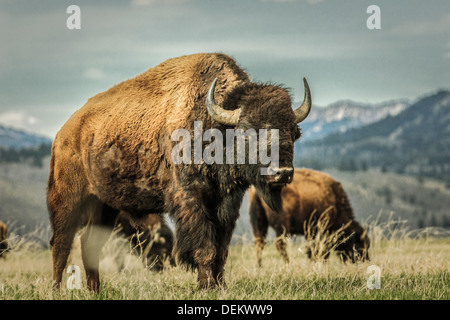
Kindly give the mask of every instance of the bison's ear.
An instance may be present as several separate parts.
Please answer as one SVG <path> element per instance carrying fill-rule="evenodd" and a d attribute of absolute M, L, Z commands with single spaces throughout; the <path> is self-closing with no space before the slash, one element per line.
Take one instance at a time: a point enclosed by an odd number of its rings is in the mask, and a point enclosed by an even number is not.
<path fill-rule="evenodd" d="M 224 109 L 216 104 L 214 97 L 215 88 L 218 78 L 215 78 L 208 91 L 206 100 L 206 104 L 207 110 L 210 116 L 216 121 L 222 124 L 229 126 L 237 126 L 241 112 L 241 108 L 234 110 L 228 110 Z"/>

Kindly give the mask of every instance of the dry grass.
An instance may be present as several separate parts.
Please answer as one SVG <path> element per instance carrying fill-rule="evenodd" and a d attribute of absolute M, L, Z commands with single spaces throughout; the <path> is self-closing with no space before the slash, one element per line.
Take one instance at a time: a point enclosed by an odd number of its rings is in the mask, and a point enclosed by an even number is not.
<path fill-rule="evenodd" d="M 325 262 L 326 256 L 334 252 L 337 247 L 348 240 L 350 236 L 345 237 L 345 230 L 351 225 L 351 221 L 345 224 L 335 231 L 330 233 L 327 228 L 330 224 L 330 218 L 331 216 L 328 212 L 333 209 L 330 207 L 320 214 L 319 218 L 315 222 L 316 210 L 311 214 L 309 220 L 304 222 L 305 237 L 309 240 L 305 242 L 309 251 L 310 251 L 311 257 L 315 262 Z"/>
<path fill-rule="evenodd" d="M 256 267 L 256 252 L 253 246 L 251 236 L 243 236 L 239 244 L 231 246 L 226 268 L 227 289 L 218 289 L 207 291 L 197 291 L 196 275 L 180 268 L 167 266 L 164 272 L 156 273 L 146 270 L 139 257 L 129 254 L 130 249 L 125 241 L 114 236 L 104 249 L 101 264 L 102 290 L 99 294 L 90 293 L 85 288 L 85 281 L 83 273 L 83 288 L 79 290 L 69 290 L 65 287 L 59 292 L 52 292 L 51 287 L 51 249 L 42 249 L 30 242 L 12 237 L 13 248 L 5 261 L 0 261 L 0 299 L 181 299 L 238 299 L 242 300 L 263 299 L 450 299 L 450 272 L 450 232 L 440 229 L 408 230 L 398 221 L 391 219 L 384 223 L 380 223 L 376 220 L 370 223 L 369 234 L 372 241 L 370 252 L 371 261 L 357 264 L 343 264 L 334 253 L 328 261 L 319 260 L 311 261 L 306 257 L 305 249 L 308 244 L 304 239 L 288 239 L 287 248 L 291 263 L 285 266 L 273 243 L 269 243 L 263 253 L 262 268 Z M 381 290 L 371 290 L 367 288 L 368 268 L 371 264 L 381 268 Z M 80 255 L 75 245 L 70 264 L 82 266 Z M 124 270 L 118 270 L 117 259 L 125 259 Z M 68 279 L 66 273 L 63 283 Z"/>

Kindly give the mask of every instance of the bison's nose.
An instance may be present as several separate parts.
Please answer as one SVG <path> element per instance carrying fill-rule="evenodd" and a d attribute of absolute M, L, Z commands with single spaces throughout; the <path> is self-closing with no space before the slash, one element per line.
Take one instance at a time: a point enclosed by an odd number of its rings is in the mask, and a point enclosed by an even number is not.
<path fill-rule="evenodd" d="M 293 168 L 280 168 L 276 174 L 275 175 L 275 182 L 278 183 L 283 183 L 287 184 L 292 182 L 294 170 Z"/>

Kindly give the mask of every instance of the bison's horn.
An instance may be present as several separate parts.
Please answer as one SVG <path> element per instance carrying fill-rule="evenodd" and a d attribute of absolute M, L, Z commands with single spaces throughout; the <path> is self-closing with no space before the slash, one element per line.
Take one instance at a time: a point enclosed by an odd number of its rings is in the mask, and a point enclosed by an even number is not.
<path fill-rule="evenodd" d="M 209 89 L 207 96 L 206 103 L 207 109 L 210 116 L 216 121 L 225 125 L 230 126 L 234 126 L 238 124 L 239 119 L 241 111 L 240 108 L 232 111 L 230 110 L 226 110 L 216 104 L 214 97 L 215 87 L 218 79 L 216 77 Z"/>
<path fill-rule="evenodd" d="M 309 86 L 306 79 L 304 78 L 303 77 L 305 92 L 304 99 L 302 105 L 297 109 L 294 112 L 296 119 L 296 123 L 299 123 L 303 121 L 308 115 L 311 109 L 312 102 L 311 100 L 311 96 Z"/>

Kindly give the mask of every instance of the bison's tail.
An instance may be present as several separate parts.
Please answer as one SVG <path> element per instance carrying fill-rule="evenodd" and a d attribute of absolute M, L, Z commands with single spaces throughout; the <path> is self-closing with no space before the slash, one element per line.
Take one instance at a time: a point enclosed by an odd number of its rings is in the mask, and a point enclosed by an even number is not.
<path fill-rule="evenodd" d="M 50 162 L 49 175 L 47 186 L 46 200 L 47 204 L 47 208 L 49 215 L 50 220 L 52 229 L 54 229 L 53 222 L 54 211 L 53 206 L 50 199 L 51 197 L 50 195 L 55 186 L 54 172 L 55 156 L 54 149 L 54 145 L 53 143 Z M 53 236 L 52 236 L 49 243 L 52 247 L 54 241 Z"/>
<path fill-rule="evenodd" d="M 49 175 L 47 186 L 47 207 L 50 214 L 51 214 L 51 210 L 49 200 L 49 194 L 54 186 L 55 181 L 54 178 L 54 169 L 55 157 L 53 147 L 52 149 L 51 158 L 50 162 Z"/>

